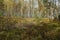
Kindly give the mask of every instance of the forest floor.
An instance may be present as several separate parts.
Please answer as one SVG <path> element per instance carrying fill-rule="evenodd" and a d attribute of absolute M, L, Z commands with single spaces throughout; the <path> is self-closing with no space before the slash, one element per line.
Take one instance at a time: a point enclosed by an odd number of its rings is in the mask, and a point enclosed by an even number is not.
<path fill-rule="evenodd" d="M 37 18 L 18 18 L 12 17 L 14 18 L 10 17 L 0 17 L 0 40 L 60 40 L 60 21 L 57 20 L 53 21 L 55 20 L 50 20 L 46 18 L 39 19 Z"/>

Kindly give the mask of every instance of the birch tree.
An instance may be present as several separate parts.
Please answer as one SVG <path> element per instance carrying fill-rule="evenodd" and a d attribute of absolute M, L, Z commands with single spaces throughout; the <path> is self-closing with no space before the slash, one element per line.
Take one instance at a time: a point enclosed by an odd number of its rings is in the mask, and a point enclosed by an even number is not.
<path fill-rule="evenodd" d="M 38 0 L 38 8 L 40 15 L 41 18 L 43 11 L 44 13 L 45 8 L 43 3 L 42 0 Z"/>
<path fill-rule="evenodd" d="M 6 16 L 11 16 L 12 14 L 13 3 L 12 0 L 4 0 L 4 4 L 5 12 Z"/>

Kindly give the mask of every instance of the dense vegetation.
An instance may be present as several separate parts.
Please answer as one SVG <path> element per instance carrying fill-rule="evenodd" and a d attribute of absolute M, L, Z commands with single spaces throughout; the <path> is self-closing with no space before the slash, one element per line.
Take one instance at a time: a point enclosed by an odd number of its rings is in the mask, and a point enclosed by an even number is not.
<path fill-rule="evenodd" d="M 60 40 L 60 23 L 58 22 L 56 22 L 47 23 L 41 22 L 40 24 L 38 20 L 36 25 L 32 23 L 29 23 L 29 24 L 25 22 L 26 23 L 20 23 L 18 26 L 17 23 L 18 25 L 17 21 L 11 18 L 0 17 L 0 40 Z"/>
<path fill-rule="evenodd" d="M 0 0 L 0 40 L 60 40 L 60 21 L 59 8 L 60 6 L 58 1 L 58 3 L 56 6 L 56 2 L 59 0 L 55 1 L 57 0 L 50 1 L 52 0 L 29 0 L 29 2 L 24 0 L 16 0 L 18 1 L 14 0 L 15 1 L 11 0 Z M 34 4 L 35 6 L 34 1 L 38 2 L 36 4 L 39 6 L 36 8 L 35 8 Z M 34 18 L 30 20 L 31 19 L 27 20 L 29 19 L 24 19 L 27 18 Z M 46 18 L 48 19 L 43 19 Z M 55 18 L 52 18 L 53 17 Z"/>

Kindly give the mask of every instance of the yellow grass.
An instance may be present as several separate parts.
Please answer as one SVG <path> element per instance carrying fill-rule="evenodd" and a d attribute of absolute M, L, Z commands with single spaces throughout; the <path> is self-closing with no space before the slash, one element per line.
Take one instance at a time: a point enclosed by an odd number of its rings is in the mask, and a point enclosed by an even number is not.
<path fill-rule="evenodd" d="M 23 18 L 11 17 L 3 17 L 6 18 L 10 19 L 10 18 L 16 21 L 18 22 L 16 23 L 22 23 L 26 22 L 29 23 L 33 23 L 42 22 L 49 23 L 51 21 L 47 18 L 40 18 L 42 19 L 35 18 Z"/>

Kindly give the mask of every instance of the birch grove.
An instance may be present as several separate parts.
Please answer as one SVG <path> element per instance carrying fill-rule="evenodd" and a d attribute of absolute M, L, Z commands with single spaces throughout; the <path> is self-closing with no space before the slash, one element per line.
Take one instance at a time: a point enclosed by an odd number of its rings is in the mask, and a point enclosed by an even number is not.
<path fill-rule="evenodd" d="M 55 13 L 57 14 L 56 17 L 58 16 L 58 7 L 54 4 L 56 4 L 56 1 L 53 0 L 53 1 L 54 2 L 52 6 L 52 2 L 51 0 L 45 0 L 47 1 L 43 0 L 4 0 L 4 4 L 5 14 L 4 12 L 5 16 L 9 16 L 13 17 L 14 16 L 21 17 L 30 18 L 34 18 L 36 16 L 40 17 L 38 18 L 44 17 L 50 18 L 51 16 L 52 19 L 54 12 L 54 10 L 56 10 Z M 34 5 L 37 5 L 37 7 L 35 6 Z M 50 2 L 51 4 L 49 4 Z M 37 4 L 35 4 L 35 3 L 36 3 Z M 54 6 L 53 7 L 53 5 L 54 5 Z M 35 9 L 35 7 L 36 7 L 36 8 Z M 36 10 L 37 10 L 37 11 L 36 12 Z M 49 17 L 49 16 L 50 16 L 50 17 Z"/>

